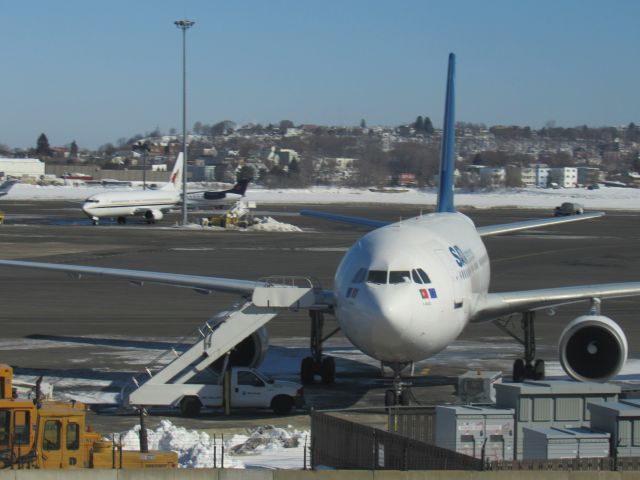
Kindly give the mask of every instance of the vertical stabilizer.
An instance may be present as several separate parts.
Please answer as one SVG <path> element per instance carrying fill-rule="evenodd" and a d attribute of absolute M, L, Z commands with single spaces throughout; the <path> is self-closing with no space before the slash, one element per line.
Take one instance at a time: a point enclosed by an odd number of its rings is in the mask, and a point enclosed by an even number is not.
<path fill-rule="evenodd" d="M 447 83 L 444 122 L 441 152 L 441 161 L 440 168 L 439 187 L 436 212 L 455 212 L 453 198 L 454 194 L 455 144 L 455 54 L 451 53 L 449 57 Z"/>
<path fill-rule="evenodd" d="M 177 158 L 168 183 L 161 189 L 166 190 L 180 190 L 182 182 L 183 158 L 183 153 L 180 153 Z"/>

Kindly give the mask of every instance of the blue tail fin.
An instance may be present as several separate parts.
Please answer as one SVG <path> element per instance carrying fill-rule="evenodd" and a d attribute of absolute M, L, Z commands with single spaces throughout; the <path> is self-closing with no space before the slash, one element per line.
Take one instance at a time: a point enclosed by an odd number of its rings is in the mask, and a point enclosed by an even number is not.
<path fill-rule="evenodd" d="M 455 141 L 455 54 L 451 53 L 449 56 L 445 111 L 441 153 L 441 161 L 440 170 L 439 187 L 436 212 L 455 212 L 453 199 L 454 193 L 454 181 L 455 159 L 454 155 Z"/>

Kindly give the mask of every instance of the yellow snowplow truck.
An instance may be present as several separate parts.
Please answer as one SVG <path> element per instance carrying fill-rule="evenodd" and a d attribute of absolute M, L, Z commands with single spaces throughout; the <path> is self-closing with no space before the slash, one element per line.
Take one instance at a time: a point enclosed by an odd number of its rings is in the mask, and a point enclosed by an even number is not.
<path fill-rule="evenodd" d="M 176 468 L 178 463 L 178 453 L 167 451 L 123 451 L 121 446 L 103 438 L 101 434 L 92 431 L 86 420 L 87 407 L 79 402 L 66 402 L 45 400 L 41 402 L 16 398 L 13 392 L 12 383 L 13 369 L 8 365 L 0 364 L 0 468 L 24 469 L 28 468 L 45 469 L 121 468 Z"/>

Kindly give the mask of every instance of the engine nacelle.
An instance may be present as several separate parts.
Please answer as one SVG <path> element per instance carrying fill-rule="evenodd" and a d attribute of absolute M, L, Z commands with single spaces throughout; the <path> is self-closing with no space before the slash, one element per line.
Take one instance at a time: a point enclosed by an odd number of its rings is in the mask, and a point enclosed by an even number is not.
<path fill-rule="evenodd" d="M 229 361 L 229 366 L 236 366 L 256 368 L 262 363 L 267 353 L 269 344 L 267 328 L 263 326 L 242 341 L 231 350 Z M 224 356 L 211 364 L 209 368 L 218 371 L 222 369 L 224 362 Z"/>
<path fill-rule="evenodd" d="M 158 210 L 147 210 L 144 215 L 145 219 L 148 221 L 153 221 L 160 220 L 162 219 L 164 215 L 163 215 L 162 211 Z"/>
<path fill-rule="evenodd" d="M 604 382 L 616 376 L 625 364 L 628 352 L 628 345 L 626 337 L 619 325 L 609 318 L 601 315 L 583 315 L 570 322 L 560 336 L 559 345 L 560 363 L 569 376 L 580 381 L 587 381 Z"/>

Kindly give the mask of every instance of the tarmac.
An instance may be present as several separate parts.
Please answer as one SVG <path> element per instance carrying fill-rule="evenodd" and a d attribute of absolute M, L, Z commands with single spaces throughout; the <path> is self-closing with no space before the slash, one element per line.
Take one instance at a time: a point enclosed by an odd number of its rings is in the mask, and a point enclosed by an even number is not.
<path fill-rule="evenodd" d="M 92 225 L 75 204 L 59 201 L 0 201 L 0 209 L 6 213 L 5 224 L 0 226 L 0 258 L 30 260 L 248 279 L 274 275 L 314 276 L 326 288 L 332 287 L 333 275 L 342 255 L 368 229 L 299 216 L 297 211 L 307 208 L 392 221 L 430 211 L 432 207 L 393 205 L 259 205 L 256 216 L 269 216 L 304 229 L 297 233 L 184 230 L 170 227 L 179 219 L 179 213 L 171 214 L 155 226 L 141 223 Z M 201 296 L 187 289 L 152 285 L 137 287 L 123 281 L 88 277 L 76 282 L 59 273 L 1 267 L 0 272 L 0 361 L 16 366 L 16 373 L 53 375 L 71 378 L 90 376 L 116 379 L 130 374 L 129 357 L 117 353 L 134 345 L 125 342 L 159 341 L 182 337 L 215 313 L 229 307 L 237 298 L 220 294 Z M 520 290 L 611 282 L 638 281 L 640 268 L 640 224 L 635 213 L 614 211 L 599 219 L 485 239 L 492 266 L 491 291 Z M 385 386 L 376 367 L 353 363 L 353 370 L 344 371 L 333 386 L 305 386 L 306 396 L 314 408 L 349 408 L 368 409 L 382 405 Z M 309 416 L 303 411 L 288 417 L 277 417 L 269 413 L 237 413 L 228 418 L 214 412 L 197 420 L 170 416 L 174 423 L 198 429 L 236 429 L 268 423 L 306 428 Z M 428 374 L 414 380 L 416 398 L 423 403 L 453 402 L 455 378 L 469 368 L 467 362 L 432 365 Z M 558 336 L 569 321 L 589 310 L 586 303 L 559 308 L 553 315 L 539 314 L 536 321 L 538 349 L 542 358 L 555 359 Z M 283 348 L 295 341 L 301 355 L 305 355 L 309 326 L 305 312 L 280 315 L 267 326 L 272 343 Z M 640 358 L 638 298 L 603 301 L 602 313 L 618 322 L 627 334 L 631 358 Z M 465 210 L 478 226 L 551 216 L 546 210 L 506 209 Z M 491 324 L 470 325 L 459 340 L 489 345 L 511 341 Z M 116 431 L 129 428 L 135 419 L 102 413 L 92 415 L 92 422 L 99 431 Z M 340 333 L 330 341 L 336 349 L 347 343 Z M 385 424 L 383 412 L 370 418 L 372 424 Z M 332 331 L 336 323 L 329 317 L 325 331 Z M 193 219 L 206 216 L 204 212 L 191 215 Z"/>

